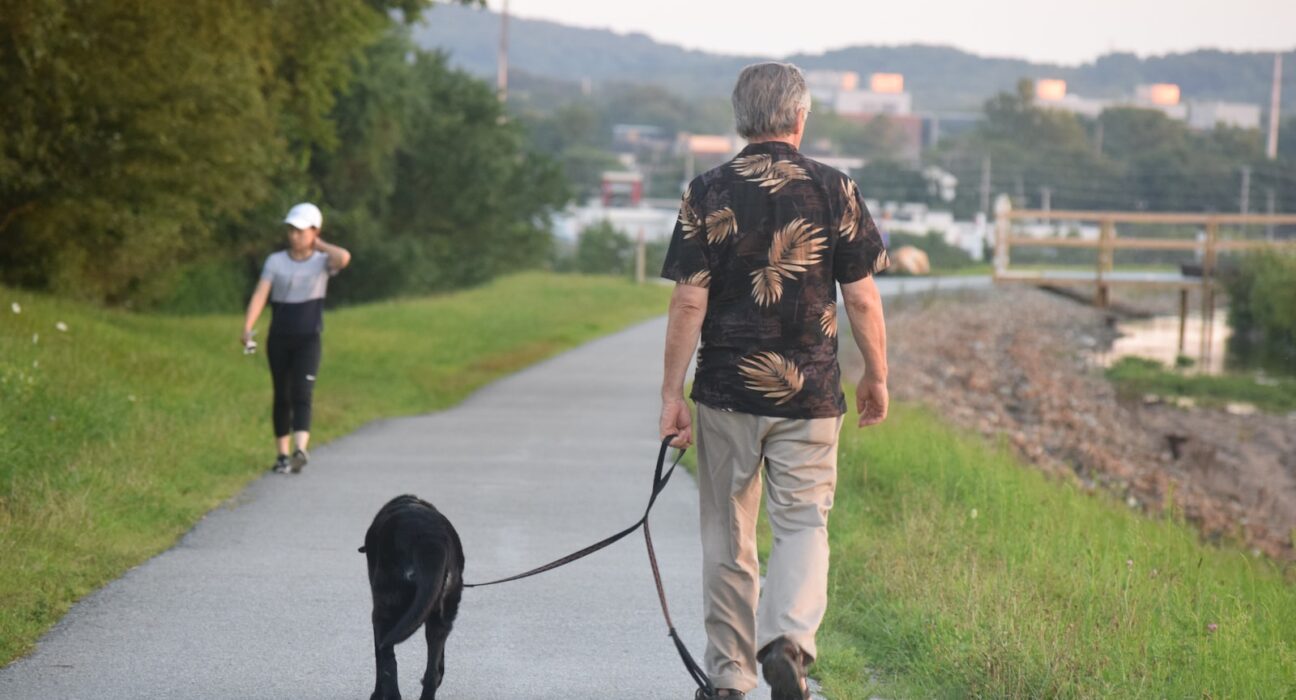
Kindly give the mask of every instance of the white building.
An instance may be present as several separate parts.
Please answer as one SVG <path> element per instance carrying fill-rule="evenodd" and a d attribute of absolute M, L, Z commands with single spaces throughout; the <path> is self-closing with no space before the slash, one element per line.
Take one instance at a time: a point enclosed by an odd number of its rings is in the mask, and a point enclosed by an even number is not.
<path fill-rule="evenodd" d="M 1188 105 L 1188 123 L 1191 128 L 1202 130 L 1210 130 L 1219 125 L 1248 129 L 1259 129 L 1261 124 L 1262 110 L 1260 105 L 1217 101 L 1190 101 Z"/>
<path fill-rule="evenodd" d="M 859 74 L 853 71 L 812 70 L 805 72 L 804 76 L 814 102 L 823 105 L 833 105 L 839 92 L 853 91 L 859 88 Z"/>
<path fill-rule="evenodd" d="M 1100 116 L 1102 112 L 1110 108 L 1129 107 L 1158 110 L 1173 119 L 1186 122 L 1192 129 L 1209 130 L 1219 124 L 1248 129 L 1261 127 L 1262 108 L 1256 104 L 1198 100 L 1180 101 L 1180 90 L 1176 84 L 1160 83 L 1137 86 L 1134 97 L 1121 100 L 1109 100 L 1088 98 L 1068 93 L 1065 81 L 1056 79 L 1041 79 L 1036 81 L 1036 101 L 1041 106 L 1064 110 L 1092 118 Z"/>
<path fill-rule="evenodd" d="M 912 97 L 908 92 L 890 93 L 857 90 L 838 93 L 833 106 L 834 111 L 842 115 L 909 115 L 912 111 Z"/>
<path fill-rule="evenodd" d="M 670 206 L 657 206 L 655 202 L 647 203 L 643 206 L 629 207 L 603 206 L 599 200 L 593 200 L 583 206 L 570 206 L 562 212 L 554 216 L 554 235 L 561 239 L 575 242 L 584 229 L 606 221 L 615 229 L 634 242 L 642 232 L 645 242 L 668 241 L 673 232 L 678 214 L 678 200 L 671 200 Z"/>

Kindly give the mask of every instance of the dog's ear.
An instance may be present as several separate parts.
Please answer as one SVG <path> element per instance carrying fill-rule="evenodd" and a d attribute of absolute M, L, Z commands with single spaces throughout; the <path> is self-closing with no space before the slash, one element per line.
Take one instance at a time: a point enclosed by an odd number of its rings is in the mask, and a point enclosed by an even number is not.
<path fill-rule="evenodd" d="M 359 547 L 357 551 L 360 553 L 365 553 L 366 551 L 366 547 L 363 546 Z"/>

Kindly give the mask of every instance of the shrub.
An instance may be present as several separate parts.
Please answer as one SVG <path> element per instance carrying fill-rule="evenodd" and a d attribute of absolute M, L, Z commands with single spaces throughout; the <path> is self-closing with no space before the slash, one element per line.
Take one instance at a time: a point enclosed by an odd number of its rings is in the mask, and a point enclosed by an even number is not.
<path fill-rule="evenodd" d="M 575 268 L 578 272 L 593 274 L 630 274 L 634 263 L 634 243 L 616 229 L 607 220 L 586 228 L 581 232 L 576 248 Z"/>
<path fill-rule="evenodd" d="M 1287 370 L 1296 372 L 1296 253 L 1264 252 L 1245 256 L 1235 270 L 1223 278 L 1226 290 L 1230 297 L 1229 322 L 1234 332 L 1234 349 L 1280 365 Z"/>

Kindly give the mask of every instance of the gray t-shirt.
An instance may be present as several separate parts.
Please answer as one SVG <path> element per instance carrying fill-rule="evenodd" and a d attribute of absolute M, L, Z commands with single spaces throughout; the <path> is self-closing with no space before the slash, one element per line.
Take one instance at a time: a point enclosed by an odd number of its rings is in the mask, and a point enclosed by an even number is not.
<path fill-rule="evenodd" d="M 327 254 L 317 251 L 304 261 L 294 261 L 286 251 L 279 251 L 267 257 L 260 278 L 271 283 L 270 301 L 274 312 L 269 334 L 316 334 L 322 332 L 322 311 L 330 274 Z"/>

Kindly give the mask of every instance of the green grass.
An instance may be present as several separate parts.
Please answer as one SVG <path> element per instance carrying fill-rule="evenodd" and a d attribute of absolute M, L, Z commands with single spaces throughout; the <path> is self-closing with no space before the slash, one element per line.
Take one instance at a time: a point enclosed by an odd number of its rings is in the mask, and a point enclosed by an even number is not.
<path fill-rule="evenodd" d="M 860 431 L 847 424 L 843 431 L 836 505 L 831 519 L 832 558 L 829 612 L 820 636 L 820 657 L 813 671 L 830 698 L 908 698 L 1020 697 L 1279 698 L 1296 696 L 1296 571 L 1235 549 L 1203 546 L 1191 529 L 1173 520 L 1144 518 L 1106 496 L 1092 495 L 1023 467 L 1005 451 L 950 429 L 924 410 L 898 404 L 885 425 Z"/>
<path fill-rule="evenodd" d="M 1194 399 L 1199 405 L 1220 406 L 1230 402 L 1246 402 L 1268 412 L 1283 413 L 1296 411 L 1296 379 L 1285 377 L 1263 377 L 1258 375 L 1235 373 L 1216 375 L 1193 374 L 1168 368 L 1158 362 L 1143 358 L 1125 357 L 1108 369 L 1107 375 L 1123 396 L 1137 397 L 1149 394 L 1173 397 L 1186 397 Z"/>
<path fill-rule="evenodd" d="M 171 545 L 198 520 L 265 471 L 274 455 L 269 419 L 271 386 L 263 355 L 243 356 L 237 344 L 241 315 L 173 317 L 105 310 L 0 287 L 0 599 L 0 666 L 20 655 L 79 598 Z M 621 279 L 523 274 L 474 290 L 444 296 L 353 307 L 328 313 L 313 429 L 316 446 L 378 417 L 446 409 L 486 382 L 596 336 L 663 312 L 671 290 L 658 285 L 635 286 Z M 21 314 L 11 313 L 12 302 L 21 304 Z"/>

